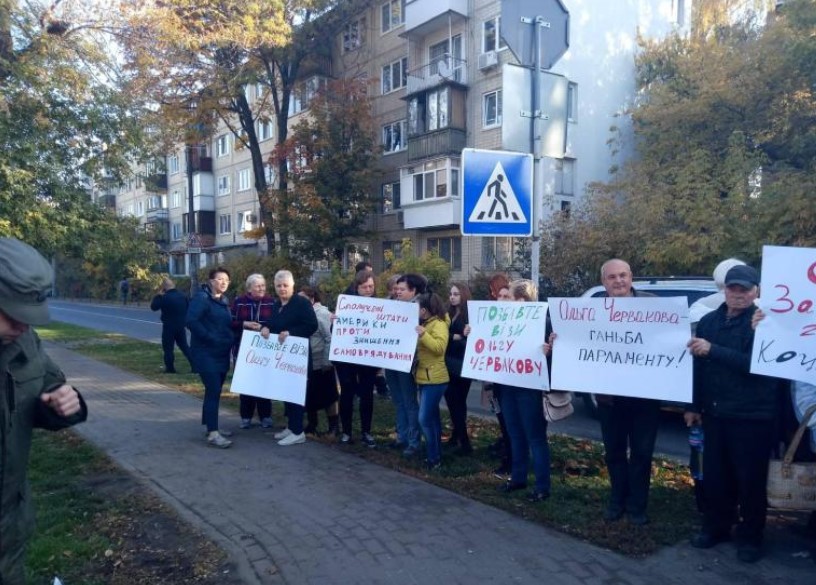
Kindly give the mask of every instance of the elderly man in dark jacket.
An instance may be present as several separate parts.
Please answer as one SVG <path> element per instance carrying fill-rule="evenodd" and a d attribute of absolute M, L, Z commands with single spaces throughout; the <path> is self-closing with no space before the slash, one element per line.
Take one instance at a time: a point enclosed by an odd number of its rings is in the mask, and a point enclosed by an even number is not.
<path fill-rule="evenodd" d="M 174 362 L 174 348 L 176 344 L 192 366 L 185 325 L 189 301 L 186 296 L 175 288 L 175 284 L 170 278 L 164 278 L 162 284 L 162 292 L 154 296 L 150 307 L 152 311 L 161 311 L 162 331 L 162 344 L 165 369 L 165 373 L 176 373 Z"/>
<path fill-rule="evenodd" d="M 750 321 L 756 309 L 754 302 L 759 293 L 759 275 L 751 266 L 732 267 L 725 276 L 725 303 L 702 318 L 688 347 L 694 356 L 694 403 L 685 416 L 687 425 L 703 423 L 705 442 L 703 465 L 705 470 L 704 521 L 702 531 L 691 539 L 692 545 L 699 548 L 709 548 L 731 538 L 731 527 L 736 523 L 737 554 L 740 561 L 755 562 L 761 557 L 760 549 L 766 517 L 767 501 L 766 487 L 768 466 L 774 438 L 778 399 L 775 379 L 749 373 L 754 334 Z"/>
<path fill-rule="evenodd" d="M 14 238 L 0 238 L 0 394 L 0 518 L 0 584 L 25 584 L 24 565 L 25 545 L 34 528 L 34 517 L 27 475 L 32 428 L 58 430 L 83 421 L 87 418 L 87 407 L 78 392 L 66 383 L 65 376 L 42 349 L 39 338 L 29 326 L 46 324 L 49 319 L 46 298 L 52 282 L 50 264 L 34 249 Z"/>

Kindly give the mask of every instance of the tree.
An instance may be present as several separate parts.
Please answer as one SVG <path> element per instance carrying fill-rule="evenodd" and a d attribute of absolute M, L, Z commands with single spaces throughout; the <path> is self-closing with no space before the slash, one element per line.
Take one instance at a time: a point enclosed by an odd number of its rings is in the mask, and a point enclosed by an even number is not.
<path fill-rule="evenodd" d="M 256 125 L 260 121 L 275 120 L 277 145 L 287 141 L 290 102 L 299 82 L 308 74 L 316 72 L 330 59 L 331 43 L 325 41 L 335 37 L 349 17 L 370 5 L 371 0 L 254 0 L 168 0 L 152 3 L 145 9 L 142 1 L 132 0 L 128 14 L 129 20 L 123 37 L 129 62 L 137 72 L 135 90 L 149 96 L 184 128 L 207 128 L 212 114 L 216 115 L 251 154 L 255 187 L 258 194 L 268 252 L 275 252 L 278 232 L 282 252 L 288 253 L 290 220 L 287 207 L 278 204 L 288 189 L 288 169 L 284 159 L 277 161 L 277 187 L 268 183 Z M 245 88 L 256 83 L 269 89 L 260 101 L 249 102 Z M 196 115 L 190 119 L 193 103 Z"/>
<path fill-rule="evenodd" d="M 293 130 L 293 134 L 275 155 L 286 160 L 292 181 L 292 188 L 282 199 L 291 219 L 294 252 L 308 259 L 341 261 L 347 244 L 366 235 L 365 224 L 370 214 L 375 211 L 378 200 L 371 190 L 372 169 L 378 149 L 374 135 L 373 120 L 365 80 L 350 80 L 331 81 L 312 100 L 309 114 Z"/>
<path fill-rule="evenodd" d="M 637 156 L 615 172 L 609 182 L 592 185 L 582 203 L 575 207 L 569 217 L 557 216 L 545 228 L 543 271 L 561 285 L 597 279 L 597 269 L 606 258 L 618 256 L 628 259 L 637 273 L 707 274 L 724 257 L 737 256 L 750 261 L 758 260 L 763 243 L 806 245 L 816 243 L 816 214 L 811 195 L 816 177 L 816 98 L 812 89 L 816 86 L 816 3 L 802 0 L 793 0 L 761 26 L 749 12 L 743 21 L 715 27 L 714 33 L 671 37 L 659 42 L 641 41 L 643 50 L 636 61 L 640 103 L 631 111 Z"/>

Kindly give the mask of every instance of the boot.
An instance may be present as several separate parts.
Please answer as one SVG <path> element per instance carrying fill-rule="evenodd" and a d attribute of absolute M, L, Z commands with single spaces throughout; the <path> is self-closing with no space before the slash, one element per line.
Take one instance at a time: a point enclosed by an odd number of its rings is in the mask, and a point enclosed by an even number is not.
<path fill-rule="evenodd" d="M 328 435 L 339 436 L 340 432 L 339 425 L 339 415 L 328 415 Z"/>

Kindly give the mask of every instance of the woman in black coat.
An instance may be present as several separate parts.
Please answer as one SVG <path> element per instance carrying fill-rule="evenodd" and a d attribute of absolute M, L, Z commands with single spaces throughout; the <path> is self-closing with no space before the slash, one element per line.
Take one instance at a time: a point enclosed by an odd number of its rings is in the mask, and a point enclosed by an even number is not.
<path fill-rule="evenodd" d="M 267 321 L 263 322 L 261 333 L 266 339 L 271 334 L 277 334 L 279 343 L 283 343 L 289 335 L 305 338 L 309 338 L 318 328 L 317 318 L 309 300 L 294 293 L 294 279 L 292 273 L 286 270 L 280 270 L 275 274 L 274 283 L 277 298 L 272 307 L 272 317 Z M 279 445 L 286 446 L 305 442 L 306 438 L 303 428 L 304 405 L 288 402 L 284 402 L 288 422 L 287 428 L 275 435 Z"/>

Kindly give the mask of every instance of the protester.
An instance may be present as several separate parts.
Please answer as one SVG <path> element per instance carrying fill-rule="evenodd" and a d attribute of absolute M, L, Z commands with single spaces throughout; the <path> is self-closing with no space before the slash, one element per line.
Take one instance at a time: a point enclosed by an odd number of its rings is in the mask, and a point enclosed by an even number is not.
<path fill-rule="evenodd" d="M 544 416 L 542 391 L 533 389 L 496 384 L 500 389 L 500 403 L 510 440 L 512 452 L 512 471 L 510 479 L 499 489 L 506 493 L 526 489 L 530 456 L 532 452 L 532 465 L 535 478 L 535 487 L 528 495 L 527 499 L 534 504 L 546 500 L 550 494 L 550 454 L 547 435 L 547 422 Z M 529 302 L 538 300 L 537 286 L 531 280 L 517 280 L 510 284 L 511 294 L 515 302 Z M 544 355 L 550 354 L 550 344 L 544 343 Z"/>
<path fill-rule="evenodd" d="M 0 378 L 0 418 L 3 422 L 0 432 L 0 450 L 3 497 L 0 501 L 0 584 L 26 584 L 25 565 L 26 544 L 34 530 L 34 513 L 31 493 L 27 477 L 33 428 L 57 430 L 85 421 L 87 417 L 87 406 L 78 391 L 67 383 L 63 373 L 42 348 L 39 337 L 30 327 L 48 324 L 49 315 L 46 299 L 52 287 L 52 267 L 33 247 L 13 238 L 0 238 L 0 370 L 3 374 Z"/>
<path fill-rule="evenodd" d="M 611 485 L 610 499 L 603 518 L 609 522 L 617 521 L 626 513 L 631 524 L 642 525 L 649 523 L 647 510 L 652 461 L 659 421 L 659 400 L 631 397 L 596 395 L 605 453 L 605 458 Z M 601 269 L 601 277 L 606 297 L 653 297 L 653 294 L 637 291 L 632 285 L 632 273 L 628 263 L 619 259 L 611 259 L 604 263 Z"/>
<path fill-rule="evenodd" d="M 129 281 L 127 277 L 124 277 L 119 283 L 118 287 L 121 301 L 123 305 L 126 305 L 129 297 L 129 293 L 130 287 Z"/>
<path fill-rule="evenodd" d="M 417 387 L 412 373 L 386 370 L 386 374 L 392 398 L 395 408 L 397 435 L 395 440 L 388 447 L 395 449 L 402 449 L 403 456 L 412 457 L 418 453 L 420 442 L 419 420 L 418 422 L 419 406 L 417 400 Z M 425 292 L 427 285 L 427 279 L 422 275 L 410 273 L 400 276 L 397 280 L 395 286 L 396 296 L 400 301 L 409 302 L 416 302 L 417 296 Z"/>
<path fill-rule="evenodd" d="M 233 344 L 232 319 L 227 298 L 224 294 L 230 285 L 230 273 L 224 268 L 219 267 L 210 271 L 208 283 L 203 284 L 190 303 L 185 323 L 191 332 L 191 353 L 194 369 L 198 372 L 204 387 L 204 399 L 202 409 L 202 424 L 206 426 L 208 445 L 227 449 L 232 443 L 227 437 L 233 433 L 226 431 L 219 431 L 219 405 L 223 384 L 230 366 L 230 352 Z"/>
<path fill-rule="evenodd" d="M 287 270 L 279 270 L 274 277 L 274 284 L 277 298 L 272 307 L 270 320 L 262 322 L 261 334 L 266 339 L 272 334 L 276 334 L 278 343 L 284 343 L 289 335 L 304 338 L 310 338 L 318 329 L 317 319 L 309 301 L 301 296 L 294 294 L 294 279 L 292 273 Z M 284 402 L 287 419 L 287 427 L 273 436 L 278 440 L 278 445 L 285 446 L 303 443 L 307 440 L 303 428 L 304 406 L 296 403 Z"/>
<path fill-rule="evenodd" d="M 426 443 L 426 464 L 429 470 L 438 469 L 441 465 L 441 421 L 439 405 L 449 382 L 449 377 L 445 362 L 445 353 L 448 342 L 449 330 L 446 311 L 443 302 L 436 293 L 426 292 L 418 297 L 420 323 L 416 329 L 418 337 L 414 376 L 419 392 L 419 413 L 418 418 Z"/>
<path fill-rule="evenodd" d="M 504 416 L 501 411 L 500 400 L 501 389 L 491 384 L 486 384 L 482 387 L 490 394 L 488 399 L 499 423 L 501 434 L 498 440 L 488 447 L 489 451 L 500 456 L 501 460 L 500 466 L 493 472 L 496 477 L 504 479 L 512 472 L 512 450 Z M 509 288 L 509 280 L 505 274 L 496 273 L 489 280 L 489 300 L 500 301 L 508 301 L 512 300 Z"/>
<path fill-rule="evenodd" d="M 739 560 L 750 563 L 759 561 L 767 508 L 767 472 L 776 429 L 775 422 L 778 413 L 777 380 L 749 373 L 754 334 L 751 323 L 756 307 L 753 303 L 759 294 L 759 274 L 750 266 L 740 265 L 730 268 L 725 277 L 725 302 L 715 311 L 703 316 L 688 346 L 694 357 L 694 402 L 685 415 L 687 425 L 702 424 L 705 437 L 703 464 L 705 471 L 703 529 L 690 540 L 696 548 L 709 548 L 731 538 L 732 527 L 736 522 L 737 556 Z"/>
<path fill-rule="evenodd" d="M 319 292 L 311 287 L 305 286 L 300 289 L 298 294 L 309 300 L 315 312 L 319 329 L 310 337 L 311 367 L 309 371 L 305 406 L 308 424 L 304 430 L 305 434 L 317 434 L 318 418 L 318 410 L 325 409 L 328 419 L 328 434 L 339 435 L 338 416 L 338 396 L 337 385 L 334 368 L 329 360 L 329 355 L 331 339 L 331 315 L 328 309 L 320 303 L 321 298 Z"/>
<path fill-rule="evenodd" d="M 448 386 L 445 392 L 445 399 L 450 415 L 452 427 L 451 437 L 446 445 L 459 447 L 458 453 L 462 455 L 470 454 L 473 450 L 471 445 L 467 427 L 467 400 L 472 380 L 461 376 L 467 341 L 467 337 L 464 332 L 469 323 L 467 302 L 472 297 L 469 287 L 462 283 L 455 283 L 450 286 L 448 313 L 450 324 L 448 345 L 445 356 L 445 361 L 450 379 Z"/>
<path fill-rule="evenodd" d="M 341 390 L 339 405 L 339 410 L 342 433 L 340 439 L 341 444 L 351 444 L 353 440 L 352 428 L 354 401 L 355 396 L 359 398 L 359 408 L 361 431 L 361 442 L 371 448 L 376 447 L 376 442 L 371 432 L 373 413 L 373 402 L 374 384 L 377 368 L 363 365 L 343 362 L 336 362 L 336 368 Z M 354 284 L 356 288 L 356 295 L 363 297 L 373 297 L 375 292 L 375 284 L 373 274 L 367 270 L 362 270 L 355 275 Z"/>
<path fill-rule="evenodd" d="M 232 328 L 234 336 L 233 356 L 237 357 L 240 347 L 242 336 L 244 330 L 259 332 L 263 323 L 271 318 L 274 299 L 266 293 L 267 288 L 266 281 L 263 275 L 256 273 L 248 276 L 245 283 L 246 293 L 236 298 L 231 305 L 232 323 Z M 239 400 L 239 410 L 241 421 L 240 428 L 245 429 L 250 429 L 256 408 L 261 426 L 268 429 L 273 427 L 272 412 L 272 403 L 270 399 L 241 394 Z"/>
<path fill-rule="evenodd" d="M 193 370 L 185 325 L 189 302 L 186 296 L 175 288 L 175 283 L 169 278 L 163 278 L 160 292 L 152 299 L 150 307 L 152 311 L 160 311 L 162 324 L 162 344 L 165 373 L 176 373 L 174 364 L 175 360 L 174 349 L 176 344 L 190 364 Z"/>

